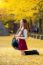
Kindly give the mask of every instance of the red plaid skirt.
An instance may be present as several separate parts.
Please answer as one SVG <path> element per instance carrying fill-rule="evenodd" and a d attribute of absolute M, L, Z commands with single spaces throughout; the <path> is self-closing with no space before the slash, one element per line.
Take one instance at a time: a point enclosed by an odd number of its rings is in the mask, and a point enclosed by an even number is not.
<path fill-rule="evenodd" d="M 20 50 L 27 50 L 28 49 L 26 43 L 27 42 L 23 39 L 19 39 L 18 48 Z"/>

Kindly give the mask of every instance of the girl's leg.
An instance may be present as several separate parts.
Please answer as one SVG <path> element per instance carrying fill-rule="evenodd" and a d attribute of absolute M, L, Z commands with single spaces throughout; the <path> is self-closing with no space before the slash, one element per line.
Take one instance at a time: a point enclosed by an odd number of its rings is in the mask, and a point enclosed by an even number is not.
<path fill-rule="evenodd" d="M 24 50 L 22 50 L 21 53 L 21 55 L 25 55 Z"/>

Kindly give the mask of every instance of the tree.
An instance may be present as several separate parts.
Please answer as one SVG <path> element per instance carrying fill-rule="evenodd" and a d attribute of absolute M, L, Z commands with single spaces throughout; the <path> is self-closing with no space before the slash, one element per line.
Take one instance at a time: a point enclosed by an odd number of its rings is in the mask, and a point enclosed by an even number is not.
<path fill-rule="evenodd" d="M 37 13 L 33 13 L 34 19 L 35 17 L 34 21 L 38 23 L 39 23 L 40 32 L 43 32 L 43 0 L 39 0 L 39 1 L 36 6 L 35 6 L 31 9 L 39 11 Z"/>

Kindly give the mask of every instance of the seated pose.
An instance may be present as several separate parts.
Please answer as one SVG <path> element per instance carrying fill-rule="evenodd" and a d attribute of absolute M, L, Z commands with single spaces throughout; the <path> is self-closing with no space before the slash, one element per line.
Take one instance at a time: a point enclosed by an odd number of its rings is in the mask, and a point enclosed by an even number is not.
<path fill-rule="evenodd" d="M 27 20 L 23 19 L 20 21 L 20 27 L 18 31 L 14 36 L 14 38 L 12 42 L 12 46 L 17 49 L 21 51 L 21 52 L 25 52 L 23 51 L 28 50 L 26 43 L 26 39 L 28 36 L 28 27 Z"/>

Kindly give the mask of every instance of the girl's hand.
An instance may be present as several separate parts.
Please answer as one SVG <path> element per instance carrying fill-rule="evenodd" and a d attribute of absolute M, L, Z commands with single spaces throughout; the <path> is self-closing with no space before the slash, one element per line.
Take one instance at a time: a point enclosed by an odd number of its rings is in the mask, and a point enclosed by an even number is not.
<path fill-rule="evenodd" d="M 14 35 L 13 38 L 16 38 L 16 35 Z"/>
<path fill-rule="evenodd" d="M 18 41 L 18 35 L 15 35 L 15 37 Z"/>
<path fill-rule="evenodd" d="M 16 40 L 18 40 L 18 37 L 16 37 Z"/>
<path fill-rule="evenodd" d="M 15 37 L 18 37 L 18 35 L 15 35 Z"/>

